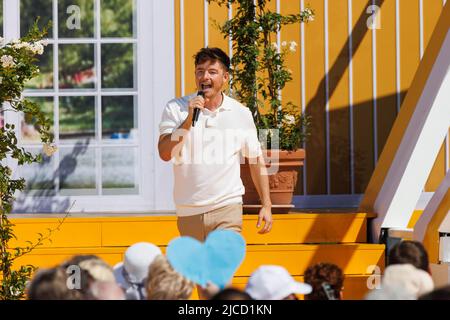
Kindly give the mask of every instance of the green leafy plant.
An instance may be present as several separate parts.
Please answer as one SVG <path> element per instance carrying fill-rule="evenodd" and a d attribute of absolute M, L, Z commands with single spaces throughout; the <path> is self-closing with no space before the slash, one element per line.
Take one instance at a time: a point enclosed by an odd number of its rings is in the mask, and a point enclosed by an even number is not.
<path fill-rule="evenodd" d="M 233 43 L 232 69 L 231 73 L 232 77 L 231 88 L 233 96 L 250 108 L 256 125 L 258 129 L 278 129 L 279 139 L 279 149 L 286 150 L 295 150 L 301 147 L 309 133 L 310 117 L 302 113 L 292 102 L 284 101 L 280 98 L 280 92 L 292 78 L 291 71 L 287 68 L 285 60 L 287 54 L 296 50 L 297 45 L 294 41 L 284 42 L 279 45 L 273 39 L 283 26 L 298 23 L 313 21 L 314 17 L 314 10 L 307 8 L 298 14 L 282 15 L 267 9 L 270 0 L 207 0 L 229 7 L 233 4 L 237 4 L 235 13 L 233 18 L 218 26 L 225 38 L 231 38 Z M 269 142 L 268 148 L 272 147 Z"/>
<path fill-rule="evenodd" d="M 50 128 L 50 122 L 42 112 L 37 104 L 24 98 L 22 94 L 26 83 L 39 74 L 39 70 L 36 64 L 38 56 L 43 54 L 46 41 L 42 40 L 46 34 L 48 27 L 40 31 L 36 22 L 26 37 L 5 43 L 4 39 L 0 38 L 0 167 L 0 277 L 1 281 L 0 292 L 0 300 L 24 298 L 25 286 L 36 267 L 31 265 L 15 266 L 16 260 L 50 239 L 50 235 L 55 229 L 49 229 L 46 235 L 38 234 L 38 238 L 35 242 L 27 241 L 27 245 L 23 247 L 10 247 L 11 240 L 16 239 L 13 228 L 14 224 L 8 219 L 8 215 L 12 210 L 16 192 L 24 190 L 26 181 L 22 178 L 16 178 L 12 170 L 6 163 L 15 162 L 20 166 L 42 161 L 41 155 L 33 155 L 18 144 L 16 133 L 17 127 L 13 124 L 7 123 L 5 117 L 9 113 L 19 113 L 24 115 L 25 119 L 34 122 L 44 144 L 43 151 L 48 157 L 56 151 L 56 147 L 52 144 L 53 138 Z M 56 229 L 60 227 L 62 220 Z"/>

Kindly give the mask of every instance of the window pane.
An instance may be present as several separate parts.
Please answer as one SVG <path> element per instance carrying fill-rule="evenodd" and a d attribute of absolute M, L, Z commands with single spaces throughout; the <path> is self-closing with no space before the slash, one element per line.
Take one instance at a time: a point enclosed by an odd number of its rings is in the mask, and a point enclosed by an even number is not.
<path fill-rule="evenodd" d="M 111 140 L 109 141 L 132 142 L 136 138 L 137 116 L 136 112 L 135 100 L 133 96 L 104 96 L 102 99 L 102 138 Z"/>
<path fill-rule="evenodd" d="M 58 20 L 59 24 L 58 29 L 58 34 L 59 38 L 65 38 L 94 37 L 94 0 L 58 0 Z"/>
<path fill-rule="evenodd" d="M 37 130 L 38 128 L 35 122 L 35 119 L 27 115 L 23 115 L 21 123 L 21 143 L 40 143 L 40 135 Z M 41 110 L 50 120 L 52 125 L 50 130 L 53 132 L 53 97 L 28 97 L 26 99 L 38 104 Z"/>
<path fill-rule="evenodd" d="M 55 186 L 54 179 L 56 174 L 54 168 L 54 162 L 55 156 L 49 157 L 45 156 L 42 152 L 42 147 L 38 148 L 27 148 L 26 150 L 30 152 L 35 155 L 41 154 L 42 158 L 42 162 L 38 163 L 28 164 L 20 167 L 21 172 L 21 176 L 25 178 L 26 182 L 26 187 L 25 191 L 30 193 L 30 195 L 37 196 L 51 196 L 55 195 Z"/>
<path fill-rule="evenodd" d="M 101 46 L 102 68 L 102 88 L 134 88 L 134 44 L 104 44 Z"/>
<path fill-rule="evenodd" d="M 101 0 L 101 37 L 133 37 L 134 35 L 133 20 L 134 22 L 134 0 Z"/>
<path fill-rule="evenodd" d="M 89 195 L 96 194 L 95 171 L 95 150 L 89 147 L 85 144 L 80 143 L 72 148 L 60 148 L 60 162 L 59 175 L 61 192 L 60 193 L 64 195 Z"/>
<path fill-rule="evenodd" d="M 49 89 L 53 88 L 53 45 L 49 45 L 45 47 L 44 54 L 38 57 L 39 60 L 37 64 L 40 70 L 40 74 L 36 77 L 26 83 L 25 87 L 31 89 Z"/>
<path fill-rule="evenodd" d="M 43 27 L 48 25 L 49 21 L 53 20 L 52 17 L 53 10 L 52 5 L 52 0 L 20 0 L 20 32 L 21 36 L 25 36 L 31 28 L 34 23 L 38 17 L 40 17 L 38 25 L 42 31 Z M 49 28 L 47 38 L 53 38 L 53 33 L 52 28 Z"/>
<path fill-rule="evenodd" d="M 103 194 L 109 195 L 120 194 L 138 194 L 138 185 L 136 181 L 137 174 L 136 173 L 137 166 L 136 162 L 137 156 L 136 157 L 137 149 L 131 148 L 102 148 L 102 182 Z"/>
<path fill-rule="evenodd" d="M 60 130 L 60 140 L 64 143 L 74 143 L 81 140 L 92 139 L 95 137 L 95 97 L 89 97 L 77 96 L 75 97 L 60 97 L 60 106 L 59 113 L 60 122 L 59 120 Z"/>
<path fill-rule="evenodd" d="M 90 44 L 67 44 L 59 46 L 59 86 L 61 89 L 78 88 L 95 88 L 96 77 L 94 65 L 94 45 Z"/>

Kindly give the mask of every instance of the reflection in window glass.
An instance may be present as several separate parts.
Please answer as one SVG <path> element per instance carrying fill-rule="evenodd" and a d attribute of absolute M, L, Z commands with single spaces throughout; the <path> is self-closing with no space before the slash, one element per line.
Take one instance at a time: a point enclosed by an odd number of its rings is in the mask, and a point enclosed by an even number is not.
<path fill-rule="evenodd" d="M 39 75 L 26 83 L 26 88 L 31 89 L 49 89 L 53 88 L 53 45 L 46 45 L 43 55 L 37 56 L 38 60 L 37 64 L 40 70 Z"/>
<path fill-rule="evenodd" d="M 60 140 L 65 143 L 74 143 L 81 140 L 92 139 L 95 137 L 95 97 L 89 96 L 76 96 L 72 97 L 60 97 L 59 121 L 60 133 Z"/>
<path fill-rule="evenodd" d="M 102 88 L 134 88 L 134 82 L 133 78 L 134 70 L 134 44 L 104 44 L 101 46 L 102 68 Z"/>
<path fill-rule="evenodd" d="M 30 115 L 23 115 L 21 123 L 21 141 L 24 143 L 40 143 L 40 135 L 34 118 L 30 117 Z M 41 110 L 51 122 L 51 132 L 53 132 L 53 97 L 27 97 L 27 101 L 28 100 L 37 104 Z"/>
<path fill-rule="evenodd" d="M 0 5 L 0 36 L 4 37 L 3 36 L 3 3 L 1 0 Z"/>
<path fill-rule="evenodd" d="M 61 194 L 82 195 L 87 195 L 96 194 L 95 171 L 95 150 L 90 148 L 85 144 L 80 143 L 72 148 L 61 148 L 60 152 L 59 175 Z"/>
<path fill-rule="evenodd" d="M 112 141 L 116 141 L 125 142 L 123 141 L 132 142 L 136 137 L 137 116 L 135 111 L 134 98 L 133 96 L 104 96 L 102 99 L 102 135 L 103 139 L 109 139 Z"/>
<path fill-rule="evenodd" d="M 133 24 L 134 20 L 133 18 L 134 12 L 134 0 L 101 0 L 101 37 L 134 37 L 134 31 Z"/>
<path fill-rule="evenodd" d="M 38 148 L 27 148 L 26 151 L 28 151 L 35 155 L 41 154 L 42 160 L 40 163 L 35 163 L 21 167 L 21 176 L 25 177 L 26 183 L 26 192 L 29 192 L 33 190 L 32 195 L 35 196 L 51 196 L 55 195 L 55 177 L 54 162 L 55 156 L 49 157 L 45 156 L 42 152 L 42 147 Z"/>
<path fill-rule="evenodd" d="M 135 169 L 137 166 L 135 162 L 136 160 L 136 149 L 132 148 L 102 148 L 102 182 L 103 194 L 138 194 L 138 186 L 136 180 L 136 176 Z"/>
<path fill-rule="evenodd" d="M 52 20 L 52 14 L 53 10 L 52 5 L 52 0 L 20 0 L 20 32 L 21 36 L 25 36 L 31 28 L 35 22 L 38 16 L 39 18 L 38 25 L 41 31 L 43 27 L 47 27 L 50 20 Z M 53 38 L 53 33 L 52 28 L 49 28 L 47 36 L 49 38 Z"/>
<path fill-rule="evenodd" d="M 59 38 L 77 38 L 81 37 L 86 38 L 92 38 L 94 35 L 94 0 L 58 0 L 58 34 Z"/>
<path fill-rule="evenodd" d="M 59 86 L 61 89 L 80 88 L 95 88 L 96 77 L 94 65 L 94 45 L 90 44 L 65 44 L 59 46 Z"/>

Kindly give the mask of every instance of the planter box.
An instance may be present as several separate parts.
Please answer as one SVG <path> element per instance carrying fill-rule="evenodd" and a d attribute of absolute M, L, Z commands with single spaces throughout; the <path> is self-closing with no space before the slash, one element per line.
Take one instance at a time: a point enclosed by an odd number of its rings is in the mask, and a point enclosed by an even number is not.
<path fill-rule="evenodd" d="M 275 213 L 281 213 L 286 212 L 293 207 L 292 203 L 293 193 L 297 183 L 298 172 L 304 162 L 305 154 L 304 149 L 299 149 L 295 151 L 271 150 L 266 150 L 264 155 L 266 160 L 266 166 L 268 169 L 271 201 L 274 206 L 272 212 Z M 246 214 L 249 210 L 253 212 L 257 210 L 260 205 L 260 199 L 251 177 L 248 158 L 245 163 L 241 165 L 241 176 L 245 189 L 245 193 L 243 197 L 243 202 Z"/>

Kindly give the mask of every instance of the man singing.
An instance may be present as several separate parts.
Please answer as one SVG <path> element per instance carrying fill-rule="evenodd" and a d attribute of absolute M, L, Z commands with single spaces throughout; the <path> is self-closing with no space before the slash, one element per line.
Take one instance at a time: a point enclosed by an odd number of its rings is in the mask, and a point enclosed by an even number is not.
<path fill-rule="evenodd" d="M 269 232 L 272 227 L 272 218 L 267 171 L 251 113 L 248 108 L 232 98 L 224 94 L 223 90 L 229 79 L 230 58 L 220 48 L 202 48 L 195 56 L 195 79 L 198 93 L 169 101 L 164 110 L 159 127 L 160 134 L 158 148 L 161 159 L 165 161 L 173 160 L 174 176 L 174 197 L 176 208 L 178 229 L 182 236 L 191 236 L 202 242 L 214 229 L 225 229 L 242 232 L 242 196 L 245 190 L 240 177 L 240 165 L 241 155 L 249 159 L 251 176 L 261 199 L 262 206 L 256 226 L 261 234 Z M 198 119 L 193 115 L 198 111 Z"/>

